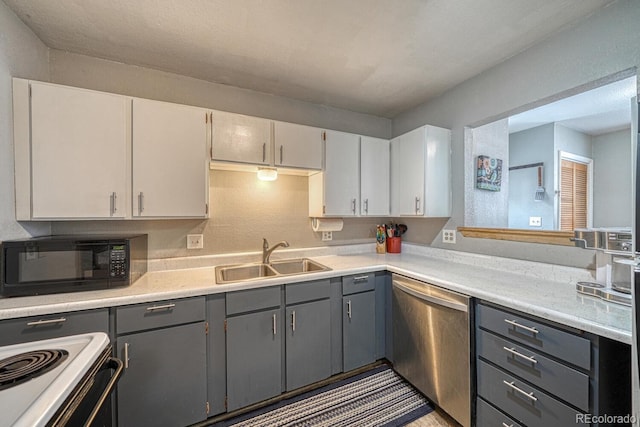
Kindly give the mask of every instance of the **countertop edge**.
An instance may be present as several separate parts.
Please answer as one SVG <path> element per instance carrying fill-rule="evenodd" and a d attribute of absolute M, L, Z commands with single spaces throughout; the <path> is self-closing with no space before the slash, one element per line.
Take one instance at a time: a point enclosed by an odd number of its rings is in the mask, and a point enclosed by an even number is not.
<path fill-rule="evenodd" d="M 282 276 L 268 279 L 221 285 L 214 284 L 210 272 L 213 267 L 202 267 L 190 269 L 157 271 L 147 273 L 137 282 L 126 288 L 97 291 L 78 292 L 67 298 L 62 293 L 54 296 L 19 297 L 0 300 L 0 320 L 67 312 L 104 308 L 174 299 L 211 295 L 225 292 L 313 281 L 359 273 L 387 271 L 423 281 L 485 301 L 608 338 L 627 344 L 632 344 L 631 332 L 577 316 L 560 310 L 529 302 L 486 290 L 479 286 L 471 286 L 445 278 L 449 272 L 436 271 L 429 273 L 424 272 L 434 260 L 428 257 L 413 255 L 409 261 L 396 262 L 388 257 L 380 258 L 372 254 L 367 254 L 346 266 L 333 266 L 332 270 L 301 275 Z M 169 289 L 153 290 L 154 283 L 161 280 L 168 281 L 173 280 L 177 282 Z M 335 265 L 337 260 L 349 264 L 351 255 L 319 257 L 320 262 L 324 258 L 331 258 Z M 448 266 L 467 268 L 451 262 L 436 260 L 435 262 Z M 420 260 L 419 267 L 412 268 L 401 264 L 412 264 Z M 568 286 L 567 284 L 548 281 L 559 286 Z M 539 280 L 524 277 L 530 281 Z M 44 302 L 44 297 L 50 301 Z"/>

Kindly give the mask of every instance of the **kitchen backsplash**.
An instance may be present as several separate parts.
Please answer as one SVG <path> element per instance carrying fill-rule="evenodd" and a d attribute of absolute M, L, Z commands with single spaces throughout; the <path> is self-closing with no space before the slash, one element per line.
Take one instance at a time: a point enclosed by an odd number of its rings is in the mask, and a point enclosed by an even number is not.
<path fill-rule="evenodd" d="M 388 222 L 389 218 L 346 218 L 342 232 L 333 232 L 333 241 L 323 242 L 319 233 L 313 232 L 308 214 L 308 178 L 303 176 L 280 175 L 276 181 L 266 182 L 257 180 L 255 173 L 211 170 L 210 177 L 210 218 L 206 220 L 184 219 L 180 220 L 83 221 L 52 222 L 52 234 L 112 232 L 149 233 L 149 257 L 155 259 L 255 251 L 262 249 L 262 237 L 267 238 L 271 244 L 287 239 L 292 248 L 302 248 L 375 242 L 375 225 L 381 222 Z M 186 250 L 186 234 L 204 234 L 204 249 Z M 438 221 L 432 233 L 422 233 L 428 241 L 418 243 L 430 244 L 441 227 Z"/>

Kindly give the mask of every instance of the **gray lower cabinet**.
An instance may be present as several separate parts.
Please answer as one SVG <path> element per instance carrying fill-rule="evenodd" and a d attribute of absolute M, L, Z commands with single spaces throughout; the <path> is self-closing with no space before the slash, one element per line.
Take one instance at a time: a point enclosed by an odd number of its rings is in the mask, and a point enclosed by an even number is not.
<path fill-rule="evenodd" d="M 476 425 L 480 427 L 496 425 L 498 421 L 506 425 L 561 427 L 569 425 L 589 425 L 588 416 L 601 414 L 616 415 L 627 415 L 630 410 L 630 346 L 510 310 L 479 302 L 476 306 L 477 397 L 477 414 Z"/>
<path fill-rule="evenodd" d="M 330 377 L 332 373 L 332 350 L 331 341 L 332 325 L 330 297 L 331 293 L 330 280 L 325 280 L 298 284 L 287 285 L 285 289 L 286 296 L 285 300 L 287 305 L 285 314 L 286 336 L 286 390 L 289 391 Z"/>
<path fill-rule="evenodd" d="M 226 316 L 225 305 L 225 293 L 220 293 L 207 296 L 207 318 L 209 329 L 207 340 L 207 366 L 208 388 L 209 416 L 213 416 L 226 411 L 226 344 L 225 321 Z"/>
<path fill-rule="evenodd" d="M 283 354 L 284 350 L 283 329 L 282 295 L 283 291 L 281 286 L 266 287 L 226 293 L 226 366 L 227 410 L 232 411 L 278 395 L 283 391 Z"/>
<path fill-rule="evenodd" d="M 103 332 L 109 334 L 109 313 L 108 308 L 83 311 L 62 313 L 4 320 L 0 322 L 0 346 L 29 342 L 93 332 Z"/>
<path fill-rule="evenodd" d="M 376 361 L 376 298 L 375 291 L 368 291 L 360 293 L 347 295 L 343 296 L 343 370 L 346 372 Z"/>
<path fill-rule="evenodd" d="M 227 371 L 227 409 L 231 411 L 279 395 L 282 391 L 282 323 L 281 308 L 276 308 L 227 318 L 226 323 Z"/>
<path fill-rule="evenodd" d="M 116 351 L 125 364 L 125 371 L 117 386 L 117 418 L 119 427 L 150 425 L 171 427 L 188 425 L 207 419 L 207 396 L 206 353 L 207 347 L 204 297 L 167 301 L 116 308 Z"/>

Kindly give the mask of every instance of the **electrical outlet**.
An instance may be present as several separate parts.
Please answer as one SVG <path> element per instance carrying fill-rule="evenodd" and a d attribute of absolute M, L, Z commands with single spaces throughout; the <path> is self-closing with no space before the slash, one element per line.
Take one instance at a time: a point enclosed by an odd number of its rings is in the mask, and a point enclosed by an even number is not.
<path fill-rule="evenodd" d="M 203 247 L 203 234 L 191 234 L 187 235 L 187 249 L 202 249 Z"/>
<path fill-rule="evenodd" d="M 442 235 L 442 242 L 445 243 L 455 244 L 456 242 L 456 230 L 444 229 L 443 228 Z"/>
<path fill-rule="evenodd" d="M 537 216 L 532 216 L 530 217 L 529 218 L 529 226 L 536 227 L 541 227 L 541 217 Z"/>
<path fill-rule="evenodd" d="M 322 234 L 322 241 L 331 241 L 332 239 L 332 232 L 330 231 L 323 231 Z"/>

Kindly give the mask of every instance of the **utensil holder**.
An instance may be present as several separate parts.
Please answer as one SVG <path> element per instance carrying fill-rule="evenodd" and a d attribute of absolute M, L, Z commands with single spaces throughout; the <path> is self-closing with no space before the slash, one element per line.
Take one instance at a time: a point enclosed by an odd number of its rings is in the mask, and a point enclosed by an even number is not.
<path fill-rule="evenodd" d="M 401 244 L 402 240 L 401 237 L 388 237 L 386 241 L 387 243 L 387 252 L 390 253 L 401 253 Z"/>

